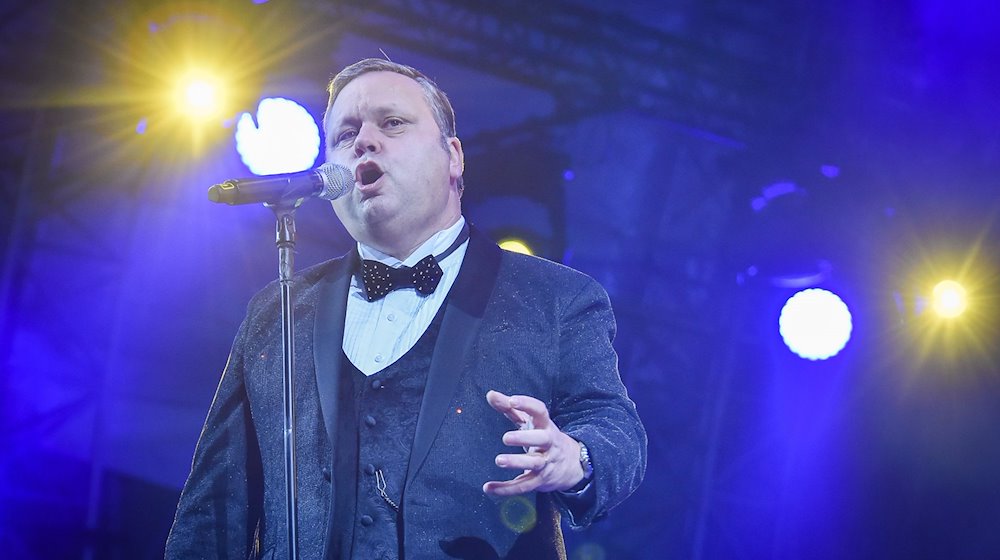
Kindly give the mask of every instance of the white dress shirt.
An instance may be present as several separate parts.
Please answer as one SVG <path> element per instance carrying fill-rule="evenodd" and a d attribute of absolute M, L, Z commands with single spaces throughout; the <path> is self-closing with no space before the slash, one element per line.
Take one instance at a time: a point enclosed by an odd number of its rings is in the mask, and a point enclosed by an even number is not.
<path fill-rule="evenodd" d="M 439 263 L 443 275 L 435 291 L 425 297 L 412 288 L 396 289 L 378 301 L 368 302 L 359 273 L 354 274 L 348 296 L 343 344 L 343 350 L 351 362 L 366 376 L 371 376 L 393 363 L 413 347 L 426 330 L 441 307 L 458 274 L 468 246 L 467 240 Z M 428 255 L 437 255 L 445 251 L 459 236 L 465 224 L 463 216 L 454 225 L 433 235 L 403 261 L 358 242 L 358 248 L 361 258 L 379 261 L 391 267 L 412 266 Z"/>

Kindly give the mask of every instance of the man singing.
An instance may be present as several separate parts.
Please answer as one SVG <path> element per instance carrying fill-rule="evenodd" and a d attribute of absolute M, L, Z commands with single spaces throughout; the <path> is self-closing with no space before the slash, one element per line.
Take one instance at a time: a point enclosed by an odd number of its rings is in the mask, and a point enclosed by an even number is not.
<path fill-rule="evenodd" d="M 354 251 L 299 273 L 294 284 L 299 550 L 303 560 L 404 558 L 551 559 L 567 557 L 559 524 L 563 514 L 572 527 L 586 527 L 628 496 L 642 480 L 646 458 L 646 433 L 620 380 L 613 343 L 615 323 L 606 292 L 590 277 L 543 259 L 503 251 L 465 220 L 461 210 L 463 152 L 450 102 L 438 86 L 414 68 L 384 60 L 366 59 L 347 67 L 333 78 L 324 122 L 327 160 L 354 171 L 355 189 L 333 203 L 335 213 L 358 244 Z M 279 290 L 274 283 L 252 298 L 201 435 L 167 544 L 166 558 L 284 558 L 286 552 Z"/>

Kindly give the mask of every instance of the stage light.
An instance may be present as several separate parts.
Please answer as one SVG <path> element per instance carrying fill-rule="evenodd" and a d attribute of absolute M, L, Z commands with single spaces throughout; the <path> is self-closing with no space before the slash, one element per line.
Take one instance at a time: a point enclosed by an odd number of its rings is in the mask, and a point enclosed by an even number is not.
<path fill-rule="evenodd" d="M 175 92 L 175 111 L 195 121 L 203 121 L 211 119 L 219 114 L 223 105 L 224 93 L 219 82 L 200 73 L 189 73 L 179 78 Z"/>
<path fill-rule="evenodd" d="M 781 311 L 779 322 L 779 330 L 783 340 L 791 351 L 803 358 L 811 360 L 823 360 L 838 354 L 844 347 L 850 338 L 852 327 L 852 318 L 847 306 L 838 296 L 826 290 L 814 288 L 798 292 L 787 300 Z"/>
<path fill-rule="evenodd" d="M 954 318 L 962 314 L 967 309 L 967 296 L 965 288 L 957 282 L 952 280 L 946 280 L 939 283 L 933 288 L 932 297 L 932 306 L 936 313 L 940 316 L 947 319 Z"/>
<path fill-rule="evenodd" d="M 529 245 L 520 239 L 510 237 L 500 240 L 499 245 L 501 248 L 509 251 L 529 255 L 534 255 L 534 253 Z"/>
<path fill-rule="evenodd" d="M 203 113 L 207 113 L 213 111 L 217 106 L 216 91 L 214 85 L 204 80 L 197 79 L 188 83 L 185 91 L 187 104 L 194 112 Z"/>
<path fill-rule="evenodd" d="M 294 101 L 283 98 L 265 98 L 258 105 L 256 119 L 248 113 L 242 114 L 237 122 L 235 135 L 236 147 L 241 159 L 251 172 L 257 175 L 298 172 L 313 167 L 320 152 L 319 129 L 315 120 L 306 109 Z"/>
<path fill-rule="evenodd" d="M 126 148 L 139 150 L 136 157 L 148 157 L 155 152 L 155 158 L 169 167 L 168 159 L 186 163 L 205 153 L 206 149 L 230 138 L 236 115 L 252 106 L 260 96 L 260 85 L 270 67 L 285 57 L 268 56 L 275 44 L 287 44 L 289 35 L 275 22 L 270 22 L 268 34 L 255 32 L 256 18 L 228 3 L 196 0 L 192 2 L 156 2 L 130 7 L 115 33 L 115 45 L 107 45 L 109 74 L 113 79 L 106 102 L 121 107 L 121 111 L 105 111 L 115 132 L 127 130 L 151 138 L 143 142 L 129 142 Z M 123 117 L 128 119 L 128 130 L 121 126 Z M 143 119 L 143 127 L 133 128 L 139 119 Z"/>

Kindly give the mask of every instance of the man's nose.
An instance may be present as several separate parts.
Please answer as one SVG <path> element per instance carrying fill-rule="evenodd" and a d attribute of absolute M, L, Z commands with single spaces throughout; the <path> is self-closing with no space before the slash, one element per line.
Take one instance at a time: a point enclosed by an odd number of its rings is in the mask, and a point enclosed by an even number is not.
<path fill-rule="evenodd" d="M 359 157 L 369 152 L 376 152 L 380 151 L 380 144 L 377 132 L 373 126 L 366 123 L 361 126 L 355 139 L 354 145 L 356 154 Z"/>

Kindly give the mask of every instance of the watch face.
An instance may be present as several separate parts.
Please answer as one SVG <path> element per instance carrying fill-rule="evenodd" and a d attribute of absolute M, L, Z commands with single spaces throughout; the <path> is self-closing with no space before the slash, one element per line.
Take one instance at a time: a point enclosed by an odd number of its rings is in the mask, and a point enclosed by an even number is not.
<path fill-rule="evenodd" d="M 580 461 L 584 474 L 584 480 L 589 479 L 593 473 L 593 467 L 589 455 L 589 449 L 581 442 L 579 442 L 580 448 Z"/>

